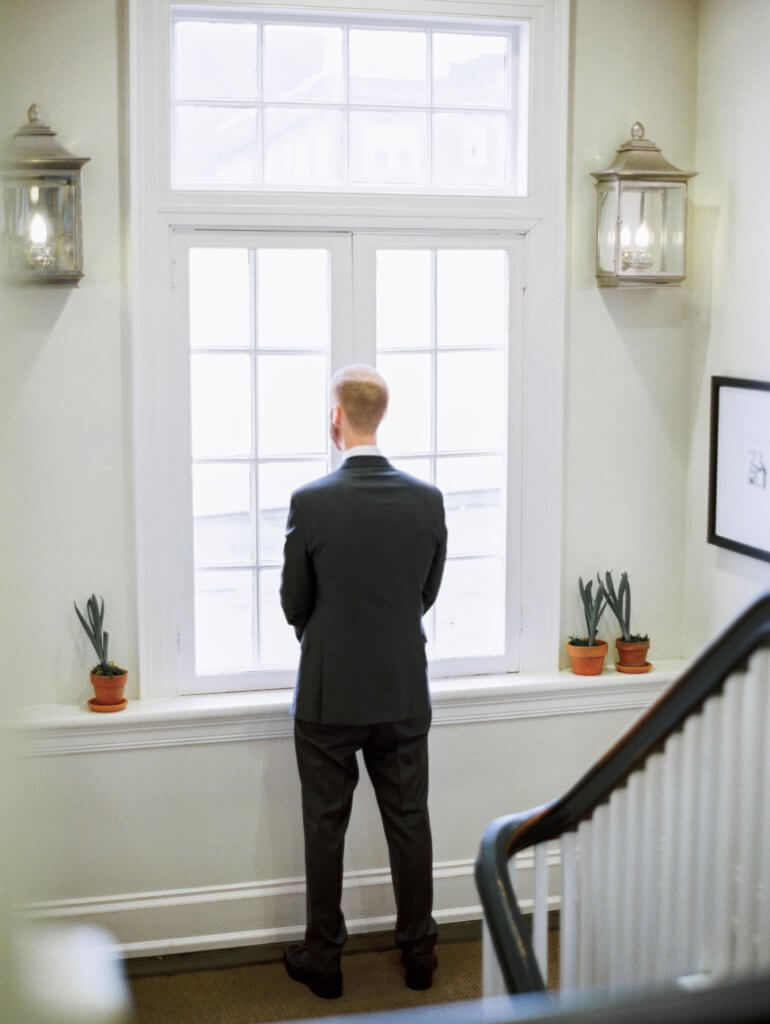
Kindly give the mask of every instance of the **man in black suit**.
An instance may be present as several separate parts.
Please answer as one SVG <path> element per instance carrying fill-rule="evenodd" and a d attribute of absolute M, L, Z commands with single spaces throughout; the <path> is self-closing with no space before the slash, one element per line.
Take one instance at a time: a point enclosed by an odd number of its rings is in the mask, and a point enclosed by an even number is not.
<path fill-rule="evenodd" d="M 293 493 L 287 523 L 281 593 L 283 612 L 300 640 L 301 654 L 294 701 L 296 753 L 301 784 L 307 890 L 306 942 L 288 947 L 283 958 L 289 975 L 325 999 L 342 995 L 341 953 L 347 934 L 341 907 L 344 839 L 358 777 L 357 750 L 361 750 L 377 799 L 387 841 L 397 908 L 396 938 L 406 970 L 406 984 L 413 988 L 429 988 L 437 961 L 433 949 L 438 931 L 432 916 L 432 844 L 427 804 L 428 778 L 427 735 L 431 718 L 422 617 L 436 600 L 446 556 L 446 531 L 441 491 L 393 468 L 376 446 L 376 432 L 387 408 L 388 392 L 384 379 L 369 366 L 351 366 L 337 373 L 332 382 L 331 435 L 345 460 L 339 469 Z"/>

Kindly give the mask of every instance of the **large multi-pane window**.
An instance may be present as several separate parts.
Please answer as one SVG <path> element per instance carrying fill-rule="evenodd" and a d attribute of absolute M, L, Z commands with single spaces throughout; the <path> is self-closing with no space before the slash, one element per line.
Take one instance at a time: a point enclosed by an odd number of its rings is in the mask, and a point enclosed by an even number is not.
<path fill-rule="evenodd" d="M 292 491 L 339 466 L 340 456 L 329 441 L 329 379 L 337 368 L 354 361 L 376 364 L 390 385 L 391 403 L 380 433 L 381 448 L 396 467 L 437 485 L 444 494 L 449 540 L 445 577 L 436 605 L 425 618 L 431 673 L 436 676 L 513 670 L 518 667 L 520 495 L 522 236 L 497 230 L 458 225 L 452 214 L 473 196 L 489 204 L 527 194 L 530 20 L 501 17 L 502 5 L 486 5 L 483 16 L 467 17 L 236 5 L 170 4 L 170 115 L 167 123 L 167 203 L 184 202 L 184 223 L 172 226 L 173 294 L 173 400 L 171 404 L 174 554 L 167 571 L 178 589 L 172 669 L 180 692 L 210 692 L 292 685 L 299 647 L 280 610 L 279 592 L 285 525 Z M 413 230 L 413 194 L 437 219 L 438 231 Z M 399 202 L 411 215 L 390 221 L 388 212 Z M 326 205 L 345 212 L 342 222 L 331 220 Z"/>
<path fill-rule="evenodd" d="M 526 22 L 330 14 L 302 12 L 226 11 L 178 7 L 173 21 L 172 128 L 172 185 L 176 189 L 390 191 L 439 191 L 522 195 L 526 193 L 528 29 Z"/>
<path fill-rule="evenodd" d="M 273 238 L 267 233 L 206 244 L 205 231 L 181 243 L 180 350 L 189 362 L 189 405 L 179 404 L 190 486 L 186 516 L 192 518 L 189 576 L 194 592 L 190 650 L 190 690 L 241 689 L 292 682 L 299 648 L 281 613 L 278 595 L 285 523 L 292 490 L 334 468 L 340 458 L 328 441 L 329 379 L 334 368 L 355 358 L 377 365 L 387 380 L 393 397 L 379 436 L 382 449 L 398 468 L 436 484 L 444 493 L 449 539 L 448 557 L 441 594 L 425 621 L 433 673 L 450 674 L 474 667 L 514 667 L 516 637 L 510 631 L 516 565 L 509 556 L 509 423 L 518 414 L 510 400 L 509 383 L 519 339 L 511 315 L 516 243 L 491 239 L 427 245 L 407 236 L 381 244 L 374 237 L 349 234 Z"/>

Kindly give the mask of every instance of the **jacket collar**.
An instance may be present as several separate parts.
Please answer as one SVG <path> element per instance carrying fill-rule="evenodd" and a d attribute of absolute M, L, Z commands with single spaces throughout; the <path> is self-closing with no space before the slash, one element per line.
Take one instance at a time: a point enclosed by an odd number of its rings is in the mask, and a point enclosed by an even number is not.
<path fill-rule="evenodd" d="M 344 460 L 339 469 L 345 471 L 355 471 L 370 468 L 386 468 L 390 467 L 390 463 L 386 457 L 382 455 L 361 455 L 350 458 Z"/>

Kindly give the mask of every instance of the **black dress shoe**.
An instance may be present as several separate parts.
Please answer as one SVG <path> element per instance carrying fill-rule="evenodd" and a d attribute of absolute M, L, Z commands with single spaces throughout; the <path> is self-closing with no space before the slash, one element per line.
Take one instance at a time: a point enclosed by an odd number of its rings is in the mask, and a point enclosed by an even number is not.
<path fill-rule="evenodd" d="M 289 976 L 294 980 L 306 985 L 316 995 L 325 999 L 339 998 L 343 991 L 341 970 L 331 970 L 327 971 L 311 968 L 307 963 L 307 951 L 302 944 L 298 943 L 287 946 L 284 951 L 284 966 Z"/>
<path fill-rule="evenodd" d="M 408 956 L 402 953 L 402 961 L 406 968 L 405 981 L 407 987 L 416 990 L 426 990 L 431 988 L 433 980 L 433 974 L 438 965 L 438 960 L 435 954 L 431 953 L 426 956 Z"/>

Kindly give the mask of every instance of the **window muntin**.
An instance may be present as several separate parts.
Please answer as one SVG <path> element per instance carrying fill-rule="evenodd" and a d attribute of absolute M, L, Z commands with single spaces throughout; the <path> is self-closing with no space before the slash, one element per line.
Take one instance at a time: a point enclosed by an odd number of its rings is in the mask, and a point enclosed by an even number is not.
<path fill-rule="evenodd" d="M 438 485 L 444 493 L 449 539 L 447 565 L 437 604 L 425 620 L 431 659 L 504 656 L 506 649 L 506 466 L 508 430 L 507 369 L 509 342 L 509 253 L 504 249 L 384 248 L 376 252 L 376 299 L 377 363 L 395 398 L 379 434 L 383 447 L 398 467 Z"/>
<path fill-rule="evenodd" d="M 524 21 L 324 14 L 292 11 L 274 12 L 193 9 L 173 7 L 173 37 L 171 182 L 173 189 L 430 192 L 461 194 L 526 195 L 526 107 L 528 67 L 528 24 Z"/>
<path fill-rule="evenodd" d="M 190 433 L 192 485 L 195 665 L 196 676 L 244 675 L 266 669 L 287 668 L 296 662 L 296 638 L 281 614 L 278 594 L 285 522 L 291 490 L 324 474 L 328 468 L 327 394 L 331 343 L 331 253 L 325 248 L 229 247 L 192 247 L 189 252 Z M 214 329 L 220 316 L 223 330 Z M 234 326 L 231 345 L 227 331 Z"/>

